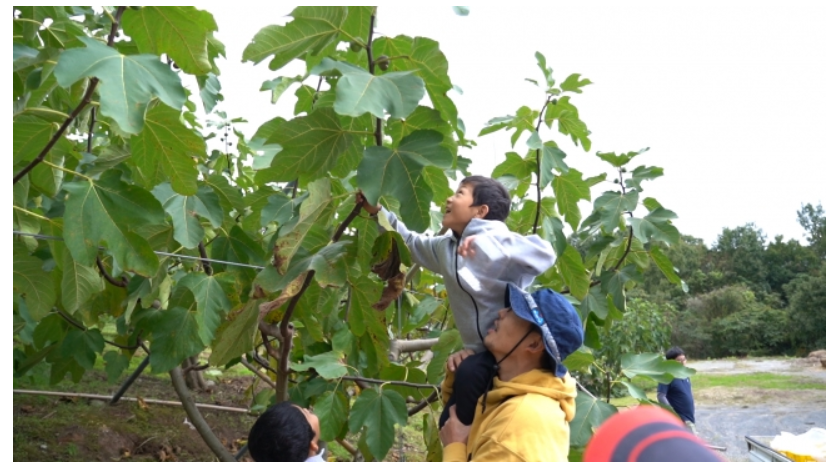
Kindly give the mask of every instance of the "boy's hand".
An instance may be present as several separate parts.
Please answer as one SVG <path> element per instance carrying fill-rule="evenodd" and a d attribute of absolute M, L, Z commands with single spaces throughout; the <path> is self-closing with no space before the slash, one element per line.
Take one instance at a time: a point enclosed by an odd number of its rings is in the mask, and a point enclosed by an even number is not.
<path fill-rule="evenodd" d="M 460 245 L 457 250 L 458 254 L 463 257 L 468 257 L 476 255 L 476 247 L 473 242 L 477 235 L 471 235 L 462 240 Z"/>
<path fill-rule="evenodd" d="M 367 200 L 361 190 L 356 191 L 356 203 L 363 203 L 363 208 L 371 215 L 375 215 L 379 212 L 381 208 L 380 204 L 375 206 L 371 205 Z"/>
<path fill-rule="evenodd" d="M 474 354 L 474 351 L 469 349 L 463 349 L 463 350 L 456 352 L 449 357 L 446 365 L 449 372 L 455 372 L 458 367 L 462 362 L 466 358 Z"/>

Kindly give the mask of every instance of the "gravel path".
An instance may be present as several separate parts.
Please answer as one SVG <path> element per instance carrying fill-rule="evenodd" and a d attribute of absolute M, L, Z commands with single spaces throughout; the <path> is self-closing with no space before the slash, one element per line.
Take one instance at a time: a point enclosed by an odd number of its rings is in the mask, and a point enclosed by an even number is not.
<path fill-rule="evenodd" d="M 793 390 L 785 391 L 738 388 L 719 389 L 717 397 L 713 392 L 717 387 L 702 391 L 697 397 L 696 414 L 698 435 L 709 444 L 728 448 L 722 454 L 730 461 L 748 461 L 747 445 L 744 436 L 772 436 L 784 431 L 796 434 L 801 434 L 814 427 L 826 428 L 826 390 Z M 700 372 L 724 374 L 766 372 L 826 381 L 826 371 L 804 359 L 748 359 L 744 360 L 715 360 L 688 362 L 689 366 Z"/>

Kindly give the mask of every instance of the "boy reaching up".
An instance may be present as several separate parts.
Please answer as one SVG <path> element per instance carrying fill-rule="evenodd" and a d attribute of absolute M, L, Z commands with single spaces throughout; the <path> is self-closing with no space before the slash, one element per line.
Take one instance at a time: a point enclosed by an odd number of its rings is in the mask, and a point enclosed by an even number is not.
<path fill-rule="evenodd" d="M 477 401 L 492 381 L 496 369 L 494 357 L 485 350 L 483 338 L 503 308 L 506 288 L 509 283 L 525 288 L 531 285 L 536 277 L 554 265 L 556 257 L 551 245 L 536 235 L 523 236 L 509 230 L 505 223 L 510 211 L 511 199 L 505 187 L 496 180 L 480 176 L 469 176 L 462 180 L 455 194 L 447 199 L 442 224 L 451 231 L 441 236 L 427 236 L 411 231 L 390 212 L 378 205 L 370 205 L 360 192 L 357 199 L 371 216 L 381 211 L 393 227 L 402 237 L 414 261 L 421 266 L 442 275 L 455 321 L 463 342 L 464 349 L 451 355 L 447 361 L 448 372 L 456 373 L 453 394 L 442 413 L 440 426 L 448 419 L 450 406 L 456 405 L 457 416 L 463 424 L 470 425 L 473 420 Z"/>

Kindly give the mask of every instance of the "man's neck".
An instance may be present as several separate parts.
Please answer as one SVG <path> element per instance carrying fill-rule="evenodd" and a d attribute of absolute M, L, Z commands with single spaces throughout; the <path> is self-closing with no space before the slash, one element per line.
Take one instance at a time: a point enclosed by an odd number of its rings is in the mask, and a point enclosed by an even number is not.
<path fill-rule="evenodd" d="M 502 381 L 508 381 L 524 373 L 540 368 L 540 359 L 533 359 L 530 357 L 514 357 L 510 356 L 501 363 L 498 368 L 498 378 Z"/>

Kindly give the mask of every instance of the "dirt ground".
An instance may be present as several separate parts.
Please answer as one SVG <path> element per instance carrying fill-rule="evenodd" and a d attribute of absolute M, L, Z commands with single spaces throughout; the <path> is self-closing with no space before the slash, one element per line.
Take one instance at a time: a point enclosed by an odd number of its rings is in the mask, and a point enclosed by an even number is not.
<path fill-rule="evenodd" d="M 801 434 L 814 427 L 826 428 L 826 390 L 791 390 L 715 387 L 695 392 L 696 406 L 696 425 L 699 436 L 712 445 L 726 448 L 722 455 L 732 461 L 748 461 L 748 454 L 745 436 L 774 436 L 784 431 L 796 434 Z M 793 376 L 805 381 L 820 380 L 826 383 L 826 370 L 804 359 L 747 359 L 743 360 L 717 360 L 690 362 L 689 366 L 702 373 L 729 374 L 759 373 L 763 372 Z"/>

